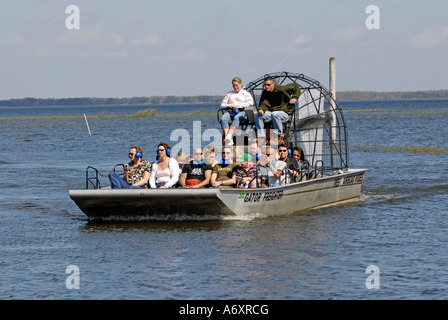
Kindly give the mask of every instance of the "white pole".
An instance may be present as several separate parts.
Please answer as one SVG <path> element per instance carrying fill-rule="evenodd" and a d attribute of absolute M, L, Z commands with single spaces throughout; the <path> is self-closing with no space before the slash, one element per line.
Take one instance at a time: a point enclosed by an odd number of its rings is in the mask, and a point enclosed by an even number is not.
<path fill-rule="evenodd" d="M 330 76 L 330 92 L 332 96 L 333 99 L 330 100 L 330 103 L 332 111 L 330 114 L 331 116 L 331 128 L 332 128 L 331 132 L 332 136 L 331 138 L 334 144 L 337 137 L 336 130 L 336 113 L 335 111 L 336 107 L 335 103 L 336 99 L 336 72 L 335 59 L 336 58 L 332 57 L 329 62 L 330 63 L 329 67 L 330 73 L 329 78 Z"/>
<path fill-rule="evenodd" d="M 91 134 L 88 122 L 85 113 L 84 115 L 85 120 L 88 130 L 90 137 L 91 135 Z"/>
<path fill-rule="evenodd" d="M 329 66 L 330 74 L 330 93 L 331 93 L 334 100 L 336 100 L 336 73 L 335 58 L 333 57 L 331 58 L 330 59 L 330 68 Z"/>

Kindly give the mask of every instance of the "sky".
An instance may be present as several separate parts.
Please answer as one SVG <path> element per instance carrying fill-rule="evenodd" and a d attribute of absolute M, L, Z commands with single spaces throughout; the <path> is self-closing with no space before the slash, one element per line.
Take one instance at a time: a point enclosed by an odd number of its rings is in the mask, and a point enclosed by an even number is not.
<path fill-rule="evenodd" d="M 231 79 L 238 75 L 246 84 L 268 73 L 284 71 L 304 74 L 319 81 L 328 88 L 329 58 L 336 57 L 336 86 L 338 91 L 407 91 L 448 89 L 446 77 L 448 70 L 448 0 L 417 1 L 413 0 L 318 0 L 314 1 L 290 0 L 230 0 L 224 1 L 202 0 L 125 0 L 1 0 L 0 8 L 0 100 L 26 98 L 115 97 L 225 95 L 231 88 Z M 79 10 L 79 15 L 66 8 L 74 4 Z"/>

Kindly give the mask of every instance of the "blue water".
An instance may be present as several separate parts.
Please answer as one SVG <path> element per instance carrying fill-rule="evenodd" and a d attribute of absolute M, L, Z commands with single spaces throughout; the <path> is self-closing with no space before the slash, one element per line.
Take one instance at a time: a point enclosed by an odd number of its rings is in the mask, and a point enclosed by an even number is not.
<path fill-rule="evenodd" d="M 85 168 L 92 164 L 107 173 L 114 164 L 126 161 L 129 146 L 135 144 L 142 146 L 146 159 L 154 160 L 157 143 L 168 140 L 172 129 L 182 128 L 192 132 L 192 120 L 201 121 L 202 130 L 217 127 L 216 116 L 148 118 L 90 117 L 89 124 L 92 134 L 88 134 L 84 118 L 22 118 L 6 119 L 2 117 L 119 114 L 132 114 L 148 106 L 122 107 L 0 108 L 0 245 L 0 299 L 320 299 L 446 299 L 448 295 L 448 272 L 446 267 L 448 255 L 448 153 L 408 153 L 405 146 L 415 146 L 423 150 L 433 146 L 448 147 L 448 101 L 399 101 L 342 103 L 348 128 L 351 168 L 368 168 L 360 201 L 356 204 L 309 211 L 277 217 L 252 216 L 242 220 L 231 219 L 218 221 L 149 221 L 113 223 L 91 223 L 68 196 L 68 189 L 85 188 Z M 198 109 L 215 110 L 216 106 L 157 106 L 164 113 L 175 113 Z M 79 271 L 79 288 L 69 289 L 66 283 L 71 275 L 65 269 L 73 264 Z M 377 266 L 374 283 L 380 286 L 376 289 L 368 289 L 366 267 Z M 399 152 L 394 152 L 393 147 L 405 147 Z"/>

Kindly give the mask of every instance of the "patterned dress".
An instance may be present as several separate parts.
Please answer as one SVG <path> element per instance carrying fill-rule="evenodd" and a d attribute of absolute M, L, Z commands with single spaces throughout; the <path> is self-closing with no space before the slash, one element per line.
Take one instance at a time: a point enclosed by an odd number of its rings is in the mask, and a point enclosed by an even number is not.
<path fill-rule="evenodd" d="M 132 185 L 140 181 L 143 177 L 145 171 L 151 172 L 151 163 L 145 160 L 141 160 L 140 163 L 129 177 L 128 183 Z M 130 161 L 128 164 L 129 168 L 132 167 L 132 163 Z"/>

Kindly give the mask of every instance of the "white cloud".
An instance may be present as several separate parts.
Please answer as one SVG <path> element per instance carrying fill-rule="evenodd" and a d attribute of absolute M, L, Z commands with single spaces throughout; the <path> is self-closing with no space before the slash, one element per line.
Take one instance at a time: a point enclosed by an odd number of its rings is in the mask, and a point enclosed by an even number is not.
<path fill-rule="evenodd" d="M 61 44 L 68 44 L 77 46 L 85 44 L 92 45 L 97 47 L 108 46 L 118 46 L 124 43 L 123 37 L 121 34 L 112 32 L 107 30 L 100 24 L 96 26 L 91 28 L 82 28 L 78 30 L 73 30 L 67 31 L 58 39 Z"/>
<path fill-rule="evenodd" d="M 330 33 L 329 36 L 330 40 L 338 42 L 348 42 L 356 40 L 360 38 L 363 33 L 364 28 L 358 27 L 347 27 L 347 28 L 337 31 Z"/>
<path fill-rule="evenodd" d="M 161 44 L 162 42 L 162 40 L 160 36 L 156 33 L 153 33 L 148 36 L 141 38 L 134 39 L 132 42 L 134 45 L 140 46 L 144 46 L 149 45 L 149 46 Z"/>
<path fill-rule="evenodd" d="M 311 41 L 312 38 L 310 37 L 308 37 L 304 35 L 300 35 L 298 36 L 292 41 L 292 45 L 297 46 L 295 45 L 300 45 L 305 43 Z"/>
<path fill-rule="evenodd" d="M 296 37 L 290 42 L 287 44 L 286 48 L 285 48 L 287 52 L 292 53 L 300 51 L 304 49 L 302 46 L 304 44 L 312 40 L 312 37 L 306 36 L 301 34 Z"/>
<path fill-rule="evenodd" d="M 432 25 L 422 32 L 412 37 L 404 42 L 405 45 L 413 47 L 431 47 L 439 45 L 448 43 L 448 27 L 444 26 L 438 26 Z"/>
<path fill-rule="evenodd" d="M 26 39 L 24 35 L 18 32 L 14 32 L 9 35 L 9 39 L 11 40 L 13 44 L 17 45 L 21 45 L 25 43 L 26 43 Z"/>
<path fill-rule="evenodd" d="M 204 58 L 204 54 L 201 53 L 195 50 L 190 50 L 188 51 L 182 52 L 175 54 L 173 58 L 174 58 L 175 61 L 180 61 L 187 62 L 200 61 Z"/>

